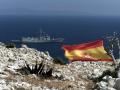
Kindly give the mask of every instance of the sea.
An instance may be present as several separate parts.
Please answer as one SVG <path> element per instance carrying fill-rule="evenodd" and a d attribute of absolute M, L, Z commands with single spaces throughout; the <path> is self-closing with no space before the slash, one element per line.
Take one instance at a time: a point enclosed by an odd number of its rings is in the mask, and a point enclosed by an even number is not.
<path fill-rule="evenodd" d="M 64 52 L 62 48 L 63 45 L 70 45 L 83 43 L 92 41 L 100 39 L 104 39 L 105 37 L 113 34 L 113 32 L 118 32 L 116 33 L 120 34 L 120 17 L 110 17 L 104 16 L 106 17 L 88 16 L 39 16 L 15 15 L 1 15 L 0 18 L 0 42 L 9 43 L 11 43 L 11 40 L 19 40 L 23 37 L 32 37 L 39 36 L 39 32 L 41 29 L 45 32 L 52 37 L 57 38 L 64 38 L 64 39 L 63 43 L 48 43 L 32 44 L 28 44 L 27 43 L 28 47 L 34 48 L 40 51 L 49 51 L 50 55 L 53 57 L 60 58 L 65 61 L 67 60 L 64 55 Z M 16 45 L 19 47 L 20 47 L 20 45 Z M 116 56 L 117 58 L 117 55 Z"/>

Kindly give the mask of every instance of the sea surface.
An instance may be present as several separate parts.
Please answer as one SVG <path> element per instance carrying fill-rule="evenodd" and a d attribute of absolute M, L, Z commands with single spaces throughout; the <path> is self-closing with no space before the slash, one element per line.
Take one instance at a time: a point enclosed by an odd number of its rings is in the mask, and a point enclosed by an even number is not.
<path fill-rule="evenodd" d="M 35 48 L 41 51 L 49 51 L 51 56 L 61 58 L 65 60 L 67 59 L 64 56 L 64 52 L 61 47 L 62 47 L 62 45 L 70 44 L 70 45 L 74 44 L 78 44 L 90 41 L 94 41 L 95 40 L 100 39 L 106 36 L 106 35 L 110 35 L 114 32 L 120 33 L 120 17 L 96 17 L 70 16 L 14 16 L 10 15 L 12 16 L 0 16 L 0 42 L 9 43 L 10 43 L 11 40 L 14 40 L 21 39 L 21 37 L 26 37 L 31 36 L 29 37 L 39 36 L 39 30 L 41 29 L 45 32 L 52 37 L 59 38 L 64 38 L 64 42 L 63 43 L 59 43 L 33 44 L 28 44 L 29 47 Z"/>

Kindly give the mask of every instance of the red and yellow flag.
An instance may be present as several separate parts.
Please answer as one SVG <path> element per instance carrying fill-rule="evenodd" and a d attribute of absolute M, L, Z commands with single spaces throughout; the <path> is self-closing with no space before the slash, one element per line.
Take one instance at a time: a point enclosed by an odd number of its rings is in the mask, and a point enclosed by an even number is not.
<path fill-rule="evenodd" d="M 107 53 L 104 49 L 103 42 L 103 40 L 98 40 L 96 41 L 91 42 L 75 45 L 63 45 L 63 47 L 62 47 L 65 51 L 65 56 L 71 61 L 112 61 L 112 59 Z"/>

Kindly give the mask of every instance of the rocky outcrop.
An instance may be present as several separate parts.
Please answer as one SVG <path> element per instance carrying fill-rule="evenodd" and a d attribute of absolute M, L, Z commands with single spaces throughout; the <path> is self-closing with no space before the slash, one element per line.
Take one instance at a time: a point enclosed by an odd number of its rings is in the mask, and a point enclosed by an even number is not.
<path fill-rule="evenodd" d="M 120 60 L 119 59 L 115 61 L 118 63 L 117 67 L 115 67 L 113 71 L 110 71 L 108 70 L 104 72 L 103 73 L 102 75 L 96 78 L 96 82 L 97 81 L 94 87 L 95 90 L 120 90 Z"/>
<path fill-rule="evenodd" d="M 50 56 L 48 52 L 43 52 L 35 50 L 37 49 L 30 48 L 25 45 L 24 45 L 20 48 L 6 48 L 3 43 L 1 46 L 0 44 L 0 90 L 4 89 L 11 90 L 20 90 L 18 89 L 25 90 L 91 90 L 94 83 L 89 79 L 94 78 L 100 76 L 104 71 L 109 70 L 113 70 L 114 68 L 112 64 L 114 63 L 112 62 L 82 62 L 78 61 L 70 63 L 65 65 L 55 64 L 53 62 L 54 59 Z M 18 69 L 25 67 L 25 62 L 31 66 L 29 67 L 36 65 L 36 60 L 38 64 L 39 63 L 43 62 L 45 65 L 44 70 L 46 70 L 49 68 L 53 68 L 52 77 L 48 78 L 42 77 L 37 76 L 35 73 L 31 73 L 26 75 L 18 71 Z M 112 85 L 112 81 L 113 83 L 112 79 L 109 83 Z M 102 85 L 106 85 L 105 81 Z"/>
<path fill-rule="evenodd" d="M 31 85 L 29 83 L 25 82 L 20 82 L 16 81 L 16 83 L 14 80 L 9 80 L 7 81 L 8 76 L 10 78 L 8 79 L 13 79 L 10 77 L 13 77 L 14 75 L 15 79 L 17 75 L 18 76 L 21 78 L 20 76 L 22 76 L 21 73 L 20 73 L 16 71 L 24 67 L 25 67 L 25 62 L 28 62 L 26 63 L 31 65 L 30 67 L 34 65 L 35 65 L 36 61 L 39 63 L 43 62 L 44 63 L 45 63 L 44 69 L 48 69 L 45 67 L 51 67 L 52 69 L 53 65 L 53 59 L 49 54 L 48 52 L 40 52 L 35 49 L 31 48 L 29 48 L 25 45 L 24 45 L 20 48 L 8 48 L 3 44 L 1 44 L 0 47 L 0 80 L 1 78 L 0 83 L 0 88 L 3 88 L 1 89 L 0 90 L 4 89 L 11 90 L 11 88 L 29 88 Z M 16 80 L 20 79 L 19 78 L 17 79 Z M 33 87 L 34 89 L 34 86 Z"/>
<path fill-rule="evenodd" d="M 75 62 L 74 62 L 64 66 L 59 66 L 61 67 L 57 66 L 54 68 L 56 68 L 56 72 L 54 73 L 55 75 L 53 76 L 57 76 L 62 80 L 66 80 L 74 82 L 76 82 L 76 86 L 74 86 L 79 88 L 73 88 L 76 90 L 93 90 L 92 87 L 94 84 L 92 82 L 92 86 L 91 84 L 91 80 L 89 79 L 97 77 L 101 75 L 102 75 L 103 72 L 107 70 L 112 70 L 113 68 L 112 64 L 114 63 L 110 62 L 83 62 L 77 61 Z M 88 89 L 87 86 L 90 87 L 92 88 L 90 88 Z"/>

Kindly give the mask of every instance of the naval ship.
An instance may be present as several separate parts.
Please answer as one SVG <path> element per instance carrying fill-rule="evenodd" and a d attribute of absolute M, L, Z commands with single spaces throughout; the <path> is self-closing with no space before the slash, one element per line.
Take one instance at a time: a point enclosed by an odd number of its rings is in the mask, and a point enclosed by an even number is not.
<path fill-rule="evenodd" d="M 64 39 L 65 38 L 52 38 L 48 35 L 43 33 L 44 32 L 40 32 L 40 33 L 39 37 L 22 37 L 21 40 L 12 40 L 12 42 L 16 42 L 25 43 L 48 43 L 53 42 L 62 43 Z"/>

